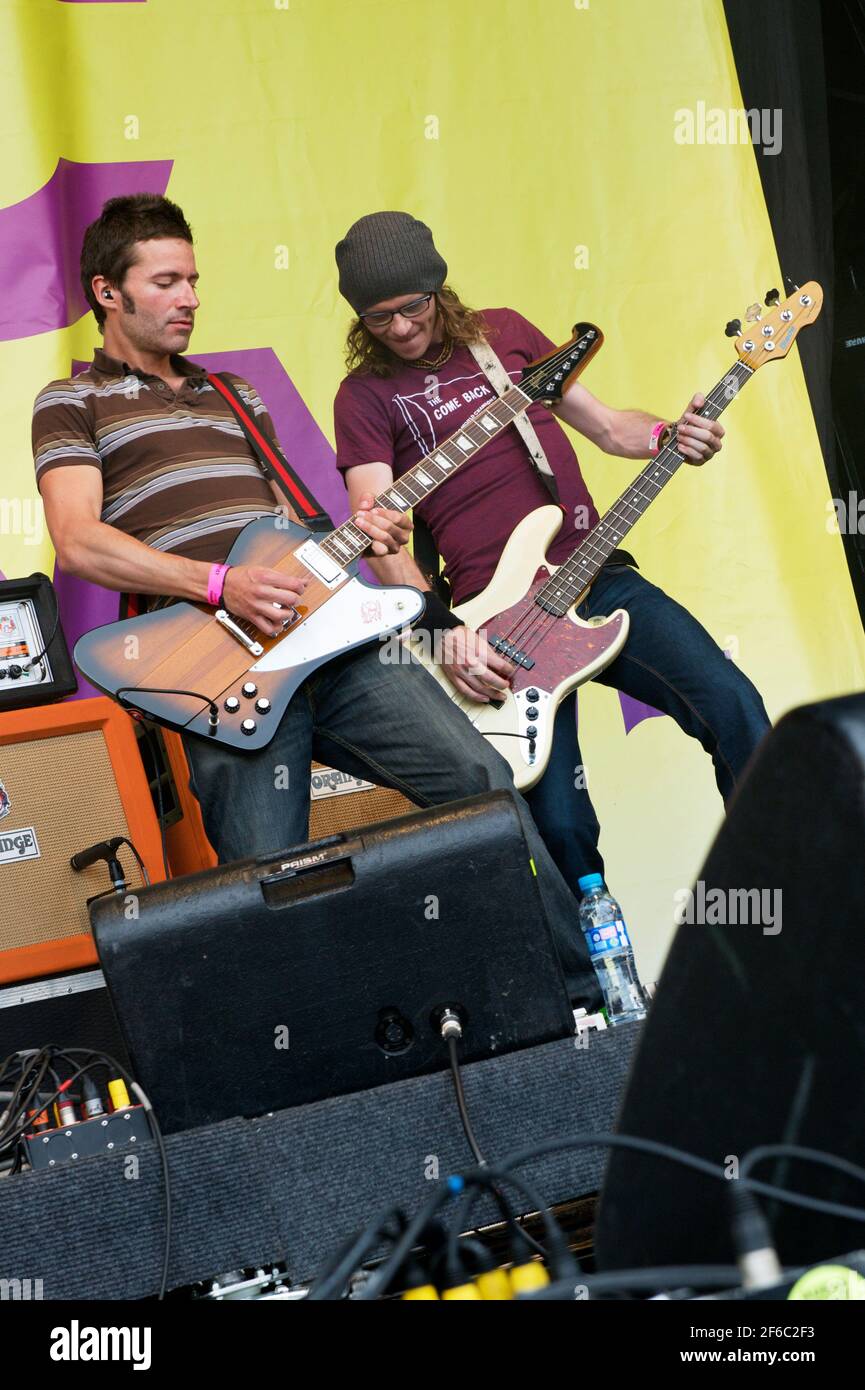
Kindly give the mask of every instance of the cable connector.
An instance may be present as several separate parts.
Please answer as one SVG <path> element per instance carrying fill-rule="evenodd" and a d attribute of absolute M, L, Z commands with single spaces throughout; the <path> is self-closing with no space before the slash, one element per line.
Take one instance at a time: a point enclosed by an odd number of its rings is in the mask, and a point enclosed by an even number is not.
<path fill-rule="evenodd" d="M 449 1007 L 445 1007 L 442 1012 L 440 1019 L 440 1029 L 443 1040 L 447 1041 L 452 1038 L 461 1041 L 463 1034 L 463 1029 L 461 1021 L 457 1013 Z"/>
<path fill-rule="evenodd" d="M 86 1119 L 97 1117 L 105 1114 L 105 1108 L 99 1088 L 86 1072 L 82 1077 L 81 1087 L 83 1100 L 83 1114 Z"/>
<path fill-rule="evenodd" d="M 751 1190 L 736 1179 L 730 1179 L 730 1202 L 732 1209 L 731 1232 L 736 1252 L 737 1263 L 745 1290 L 759 1290 L 780 1282 L 783 1276 L 782 1268 L 771 1239 L 770 1228 Z"/>

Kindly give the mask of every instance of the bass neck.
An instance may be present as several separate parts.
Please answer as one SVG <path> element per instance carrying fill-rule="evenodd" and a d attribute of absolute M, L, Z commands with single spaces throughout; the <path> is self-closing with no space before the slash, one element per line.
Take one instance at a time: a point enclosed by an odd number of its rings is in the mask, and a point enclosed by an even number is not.
<path fill-rule="evenodd" d="M 625 537 L 678 470 L 684 459 L 677 446 L 677 435 L 674 429 L 673 437 L 646 466 L 629 487 L 625 489 L 595 526 L 536 594 L 535 603 L 556 616 L 563 616 L 584 592 Z M 739 360 L 709 393 L 704 406 L 696 413 L 708 419 L 717 419 L 755 372 Z"/>

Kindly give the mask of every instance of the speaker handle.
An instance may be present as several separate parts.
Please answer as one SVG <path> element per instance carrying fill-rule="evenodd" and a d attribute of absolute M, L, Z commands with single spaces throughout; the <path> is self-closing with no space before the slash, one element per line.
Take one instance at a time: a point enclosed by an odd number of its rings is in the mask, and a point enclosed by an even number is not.
<path fill-rule="evenodd" d="M 294 877 L 341 859 L 349 859 L 363 848 L 363 838 L 354 834 L 350 840 L 346 833 L 341 833 L 304 845 L 259 857 L 255 863 L 263 865 L 273 865 L 276 861 L 280 861 L 277 869 L 258 880 L 262 885 L 279 882 L 284 879 Z"/>
<path fill-rule="evenodd" d="M 276 870 L 261 877 L 258 882 L 267 907 L 282 908 L 299 899 L 325 892 L 337 891 L 351 886 L 355 879 L 353 858 L 363 847 L 363 838 L 358 835 L 339 834 L 316 842 L 295 851 L 288 851 Z M 273 864 L 275 856 L 268 856 L 268 862 Z"/>

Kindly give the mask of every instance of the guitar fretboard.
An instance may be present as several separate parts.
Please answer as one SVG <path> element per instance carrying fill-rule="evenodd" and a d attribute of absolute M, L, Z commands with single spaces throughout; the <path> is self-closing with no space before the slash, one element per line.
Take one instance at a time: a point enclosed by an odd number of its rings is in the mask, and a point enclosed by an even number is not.
<path fill-rule="evenodd" d="M 562 617 L 591 582 L 629 531 L 674 475 L 685 458 L 677 449 L 675 431 L 673 438 L 646 466 L 631 485 L 622 493 L 588 535 L 535 595 L 535 604 L 558 617 Z M 704 407 L 697 413 L 706 418 L 717 419 L 753 374 L 753 369 L 738 361 L 722 380 L 709 392 Z"/>
<path fill-rule="evenodd" d="M 481 447 L 507 427 L 517 415 L 531 403 L 531 397 L 517 386 L 512 386 L 503 396 L 475 412 L 462 427 L 375 498 L 374 506 L 405 512 L 422 501 L 466 463 Z M 349 519 L 319 543 L 328 555 L 342 567 L 361 556 L 370 544 L 370 539 Z"/>
<path fill-rule="evenodd" d="M 402 512 L 407 511 L 421 502 L 473 457 L 478 450 L 507 427 L 513 419 L 535 401 L 560 395 L 562 387 L 581 361 L 597 346 L 600 331 L 592 325 L 581 325 L 585 329 L 578 341 L 572 341 L 526 372 L 518 385 L 513 385 L 500 397 L 476 410 L 461 427 L 375 498 L 374 505 Z M 370 539 L 350 519 L 318 542 L 322 548 L 341 568 L 359 558 L 370 545 Z"/>

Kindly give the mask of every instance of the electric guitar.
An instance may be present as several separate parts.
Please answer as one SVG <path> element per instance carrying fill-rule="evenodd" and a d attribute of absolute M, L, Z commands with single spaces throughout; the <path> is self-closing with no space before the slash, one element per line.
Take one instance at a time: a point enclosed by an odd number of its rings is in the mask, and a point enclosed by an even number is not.
<path fill-rule="evenodd" d="M 684 462 L 674 437 L 658 452 L 559 568 L 545 561 L 546 548 L 561 527 L 561 509 L 547 505 L 527 515 L 511 534 L 487 589 L 453 611 L 467 626 L 479 630 L 490 645 L 509 659 L 514 667 L 511 687 L 500 702 L 480 703 L 456 691 L 419 633 L 407 639 L 409 646 L 462 710 L 511 765 L 517 789 L 528 790 L 539 781 L 549 761 L 556 710 L 566 694 L 607 667 L 625 644 L 629 617 L 624 610 L 585 622 L 572 611 L 581 603 L 604 563 Z M 767 295 L 768 315 L 762 318 L 759 304 L 748 309 L 749 331 L 742 333 L 739 319 L 727 325 L 728 336 L 736 336 L 737 362 L 709 393 L 700 414 L 715 420 L 765 362 L 786 357 L 800 329 L 818 318 L 824 297 L 820 286 L 811 281 L 780 303 L 777 290 Z"/>
<path fill-rule="evenodd" d="M 261 566 L 311 579 L 299 603 L 288 612 L 277 637 L 266 637 L 250 623 L 222 608 L 182 601 L 143 615 L 95 629 L 78 639 L 74 659 L 88 680 L 126 707 L 179 731 L 194 733 L 241 750 L 256 751 L 269 744 L 295 691 L 306 677 L 333 657 L 400 630 L 422 615 L 426 601 L 415 587 L 370 585 L 357 575 L 358 562 L 371 541 L 350 519 L 322 538 L 279 514 L 252 521 L 240 533 L 227 558 L 228 564 Z M 375 499 L 375 505 L 404 512 L 428 497 L 534 401 L 554 402 L 600 348 L 604 337 L 594 324 L 579 323 L 568 343 L 525 367 L 520 380 L 495 401 L 478 408 L 461 427 Z"/>

